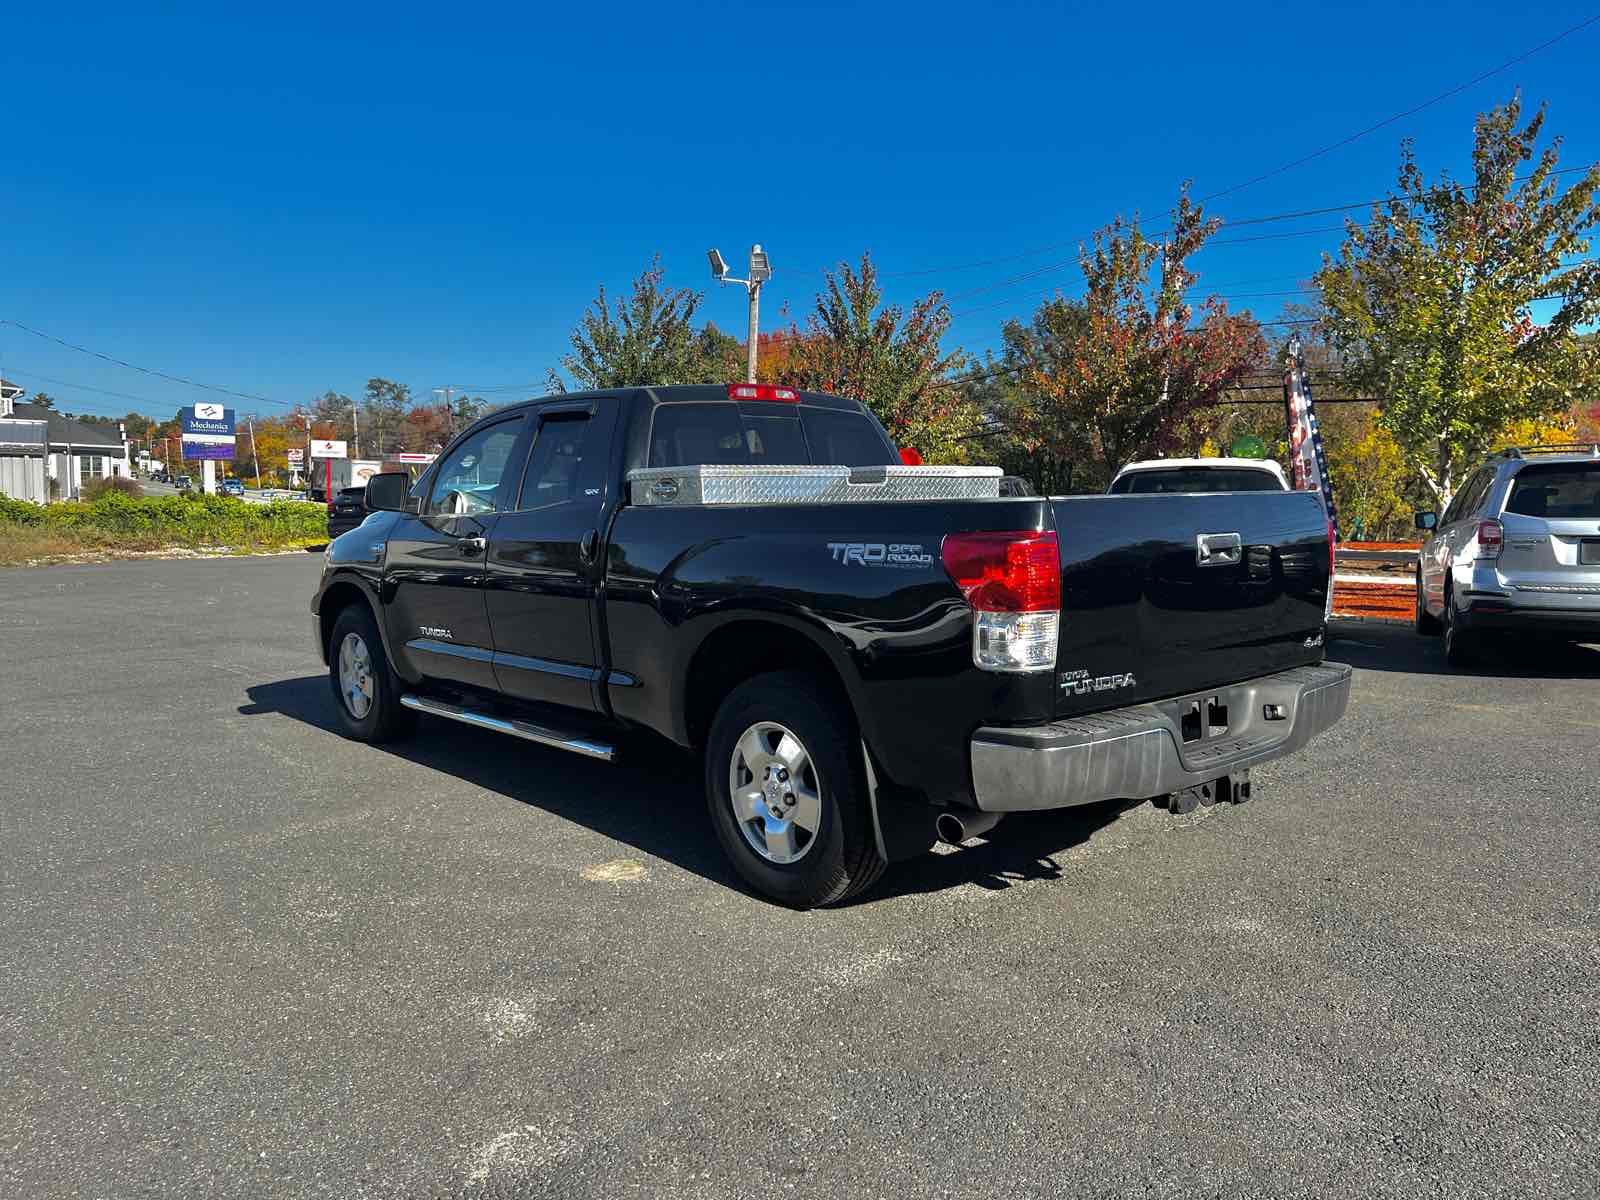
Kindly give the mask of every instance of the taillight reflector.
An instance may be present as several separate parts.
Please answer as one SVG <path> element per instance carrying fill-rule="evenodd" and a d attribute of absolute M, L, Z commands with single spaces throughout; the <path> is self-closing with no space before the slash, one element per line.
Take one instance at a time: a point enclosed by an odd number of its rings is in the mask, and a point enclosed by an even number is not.
<path fill-rule="evenodd" d="M 795 389 L 772 385 L 744 383 L 728 385 L 729 399 L 744 400 L 774 401 L 793 403 L 799 403 L 799 394 Z"/>
<path fill-rule="evenodd" d="M 1494 519 L 1485 519 L 1478 523 L 1476 536 L 1479 549 L 1479 557 L 1493 559 L 1499 556 L 1503 547 L 1504 531 L 1502 523 Z"/>
<path fill-rule="evenodd" d="M 903 464 L 909 466 L 919 466 L 923 465 L 924 461 L 918 450 L 912 447 L 900 448 L 899 455 Z"/>
<path fill-rule="evenodd" d="M 1060 558 L 1055 532 L 1018 531 L 948 534 L 942 544 L 943 566 L 972 608 L 981 612 L 1031 612 L 1054 611 L 1060 608 Z"/>

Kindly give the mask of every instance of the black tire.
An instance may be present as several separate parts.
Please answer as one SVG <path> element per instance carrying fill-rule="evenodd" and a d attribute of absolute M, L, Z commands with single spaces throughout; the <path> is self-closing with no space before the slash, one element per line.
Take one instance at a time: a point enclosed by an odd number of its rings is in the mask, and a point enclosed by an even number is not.
<path fill-rule="evenodd" d="M 349 738 L 370 743 L 380 743 L 406 736 L 414 727 L 414 714 L 399 703 L 400 683 L 389 662 L 374 617 L 365 603 L 352 603 L 340 611 L 334 623 L 328 649 L 330 685 L 341 730 Z M 371 696 L 367 709 L 363 714 L 347 699 L 341 686 L 341 651 L 347 637 L 356 636 L 366 649 Z"/>
<path fill-rule="evenodd" d="M 1416 573 L 1415 629 L 1417 633 L 1426 636 L 1438 636 L 1441 632 L 1440 622 L 1427 611 L 1420 566 Z"/>
<path fill-rule="evenodd" d="M 1462 629 L 1451 591 L 1447 584 L 1444 594 L 1443 647 L 1447 664 L 1454 668 L 1468 668 L 1478 663 L 1478 635 Z"/>
<path fill-rule="evenodd" d="M 722 703 L 713 721 L 705 752 L 705 779 L 708 809 L 717 837 L 738 873 L 756 891 L 783 904 L 804 909 L 837 902 L 868 887 L 878 879 L 887 865 L 877 849 L 859 737 L 846 702 L 805 672 L 777 672 L 756 677 L 735 688 Z M 743 825 L 735 816 L 730 779 L 742 736 L 764 721 L 794 732 L 814 769 L 820 803 L 820 823 L 801 856 L 792 863 L 771 862 L 747 840 Z"/>

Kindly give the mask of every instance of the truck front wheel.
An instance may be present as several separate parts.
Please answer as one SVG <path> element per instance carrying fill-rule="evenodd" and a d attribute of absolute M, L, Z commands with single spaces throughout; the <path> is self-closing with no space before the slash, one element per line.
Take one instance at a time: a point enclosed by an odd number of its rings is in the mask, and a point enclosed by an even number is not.
<path fill-rule="evenodd" d="M 364 603 L 351 603 L 337 615 L 329 641 L 330 681 L 343 733 L 357 740 L 374 743 L 391 740 L 409 731 L 413 724 L 411 711 L 401 707 L 399 683 L 390 666 L 374 618 Z"/>
<path fill-rule="evenodd" d="M 712 825 L 737 871 L 755 890 L 792 907 L 810 908 L 838 901 L 874 883 L 886 866 L 877 849 L 858 737 L 846 705 L 803 672 L 779 672 L 756 677 L 735 688 L 722 704 L 712 724 L 706 751 L 706 789 Z"/>

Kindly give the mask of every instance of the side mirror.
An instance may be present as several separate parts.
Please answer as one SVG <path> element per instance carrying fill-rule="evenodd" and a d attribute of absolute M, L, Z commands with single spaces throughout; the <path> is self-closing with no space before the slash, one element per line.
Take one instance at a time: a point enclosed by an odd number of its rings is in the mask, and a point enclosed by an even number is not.
<path fill-rule="evenodd" d="M 409 490 L 411 485 L 409 477 L 406 473 L 391 472 L 377 474 L 370 477 L 366 485 L 364 496 L 364 505 L 367 511 L 406 511 Z"/>
<path fill-rule="evenodd" d="M 919 451 L 914 448 L 907 447 L 900 449 L 899 453 L 902 463 L 907 466 L 919 466 L 923 465 L 923 459 Z"/>
<path fill-rule="evenodd" d="M 1415 513 L 1415 525 L 1418 530 L 1431 531 L 1437 527 L 1438 519 L 1438 513 L 1431 511 Z"/>

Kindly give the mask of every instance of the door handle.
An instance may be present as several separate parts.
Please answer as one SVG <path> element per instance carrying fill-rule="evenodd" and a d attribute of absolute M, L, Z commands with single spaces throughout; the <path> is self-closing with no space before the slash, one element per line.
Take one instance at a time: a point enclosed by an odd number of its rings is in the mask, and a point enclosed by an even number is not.
<path fill-rule="evenodd" d="M 463 556 L 468 556 L 483 553 L 486 549 L 486 538 L 479 536 L 461 539 L 457 544 L 459 553 Z"/>
<path fill-rule="evenodd" d="M 580 538 L 579 547 L 580 560 L 586 565 L 592 563 L 598 548 L 598 530 L 590 529 Z"/>

